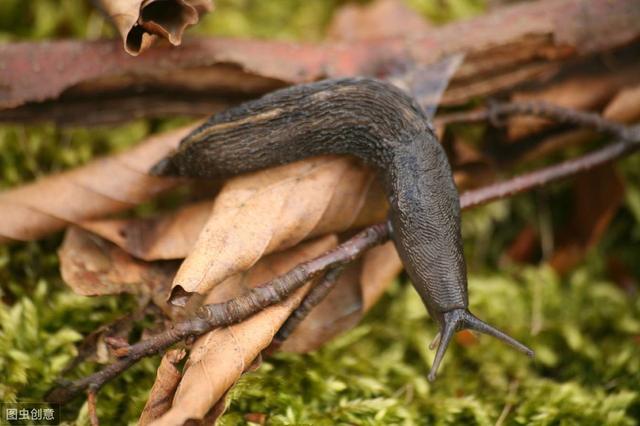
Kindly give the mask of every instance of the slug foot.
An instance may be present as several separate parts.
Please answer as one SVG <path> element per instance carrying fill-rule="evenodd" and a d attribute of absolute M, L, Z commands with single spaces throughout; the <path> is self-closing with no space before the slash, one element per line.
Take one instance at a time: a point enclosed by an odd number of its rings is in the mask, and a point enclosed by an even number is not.
<path fill-rule="evenodd" d="M 435 380 L 439 366 L 443 359 L 450 342 L 456 332 L 466 329 L 493 336 L 519 350 L 530 357 L 534 356 L 533 350 L 501 331 L 479 319 L 465 309 L 456 309 L 442 313 L 442 321 L 441 330 L 428 347 L 433 350 L 437 345 L 437 352 L 431 369 L 427 378 L 431 383 Z"/>

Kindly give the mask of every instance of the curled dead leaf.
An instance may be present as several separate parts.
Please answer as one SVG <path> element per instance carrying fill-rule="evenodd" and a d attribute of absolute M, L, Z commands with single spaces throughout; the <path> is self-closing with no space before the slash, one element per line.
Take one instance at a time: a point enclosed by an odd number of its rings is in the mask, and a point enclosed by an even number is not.
<path fill-rule="evenodd" d="M 233 326 L 214 330 L 200 337 L 195 343 L 188 360 L 171 408 L 164 416 L 152 423 L 154 426 L 183 424 L 190 419 L 203 419 L 214 405 L 252 364 L 264 348 L 268 346 L 278 329 L 300 302 L 308 290 L 308 285 L 299 289 L 285 301 L 264 310 L 241 323 Z M 296 265 L 317 256 L 335 246 L 337 242 L 336 236 L 327 236 L 320 239 L 300 245 L 286 251 L 268 255 L 247 272 L 230 277 L 210 292 L 206 299 L 206 303 L 222 302 L 285 272 Z"/>
<path fill-rule="evenodd" d="M 160 417 L 169 410 L 175 392 L 181 379 L 182 375 L 176 366 L 186 355 L 186 349 L 174 349 L 166 352 L 163 357 L 156 374 L 156 379 L 150 393 L 149 397 L 140 417 L 139 421 L 139 425 L 144 426 L 149 424 L 156 419 Z"/>
<path fill-rule="evenodd" d="M 166 295 L 178 266 L 176 262 L 145 262 L 134 258 L 113 244 L 96 235 L 76 227 L 69 227 L 59 251 L 61 275 L 66 284 L 75 292 L 82 295 L 91 296 L 126 293 L 147 295 L 167 316 L 175 318 L 180 313 L 166 303 Z"/>
<path fill-rule="evenodd" d="M 189 26 L 197 24 L 200 16 L 213 8 L 212 0 L 94 0 L 95 5 L 102 10 L 113 23 L 123 40 L 125 51 L 131 55 L 136 56 L 143 51 L 149 48 L 158 36 L 168 40 L 172 45 L 180 45 L 184 31 Z"/>

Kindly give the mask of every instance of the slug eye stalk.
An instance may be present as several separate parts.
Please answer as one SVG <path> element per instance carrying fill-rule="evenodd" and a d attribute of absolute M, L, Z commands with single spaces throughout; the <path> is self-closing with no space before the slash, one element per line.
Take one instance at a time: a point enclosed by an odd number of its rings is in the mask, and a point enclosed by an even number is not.
<path fill-rule="evenodd" d="M 476 317 L 465 309 L 454 309 L 443 314 L 441 330 L 429 347 L 432 349 L 437 345 L 438 346 L 435 358 L 427 379 L 431 382 L 435 380 L 438 369 L 443 359 L 449 344 L 455 332 L 467 329 L 475 331 L 492 336 L 517 349 L 530 357 L 534 357 L 534 351 L 518 341 L 499 330 Z"/>

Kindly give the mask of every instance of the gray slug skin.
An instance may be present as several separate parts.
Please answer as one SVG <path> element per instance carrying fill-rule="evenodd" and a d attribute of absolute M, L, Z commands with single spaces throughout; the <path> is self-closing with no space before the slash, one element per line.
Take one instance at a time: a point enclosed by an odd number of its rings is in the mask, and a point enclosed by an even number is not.
<path fill-rule="evenodd" d="M 348 78 L 325 81 L 283 89 L 215 115 L 185 138 L 175 152 L 154 166 L 152 174 L 195 177 L 224 177 L 257 170 L 323 154 L 344 154 L 356 156 L 375 167 L 383 177 L 389 202 L 393 240 L 408 273 L 430 314 L 439 324 L 442 337 L 429 379 L 433 379 L 452 335 L 460 329 L 469 328 L 493 335 L 531 354 L 529 349 L 468 313 L 467 281 L 460 226 L 460 205 L 450 166 L 444 151 L 434 134 L 426 116 L 410 96 L 388 83 L 368 78 Z"/>

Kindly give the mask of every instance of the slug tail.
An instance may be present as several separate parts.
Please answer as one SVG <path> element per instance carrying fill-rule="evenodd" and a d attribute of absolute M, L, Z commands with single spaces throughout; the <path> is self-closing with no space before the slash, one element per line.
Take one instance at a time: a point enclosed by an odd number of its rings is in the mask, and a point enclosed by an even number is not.
<path fill-rule="evenodd" d="M 431 383 L 435 380 L 439 367 L 443 359 L 450 342 L 456 332 L 464 329 L 468 329 L 492 336 L 517 349 L 531 357 L 534 357 L 534 352 L 530 348 L 499 330 L 476 317 L 465 309 L 455 309 L 442 314 L 442 326 L 440 331 L 430 346 L 431 349 L 437 345 L 437 350 L 432 367 L 427 378 Z"/>

